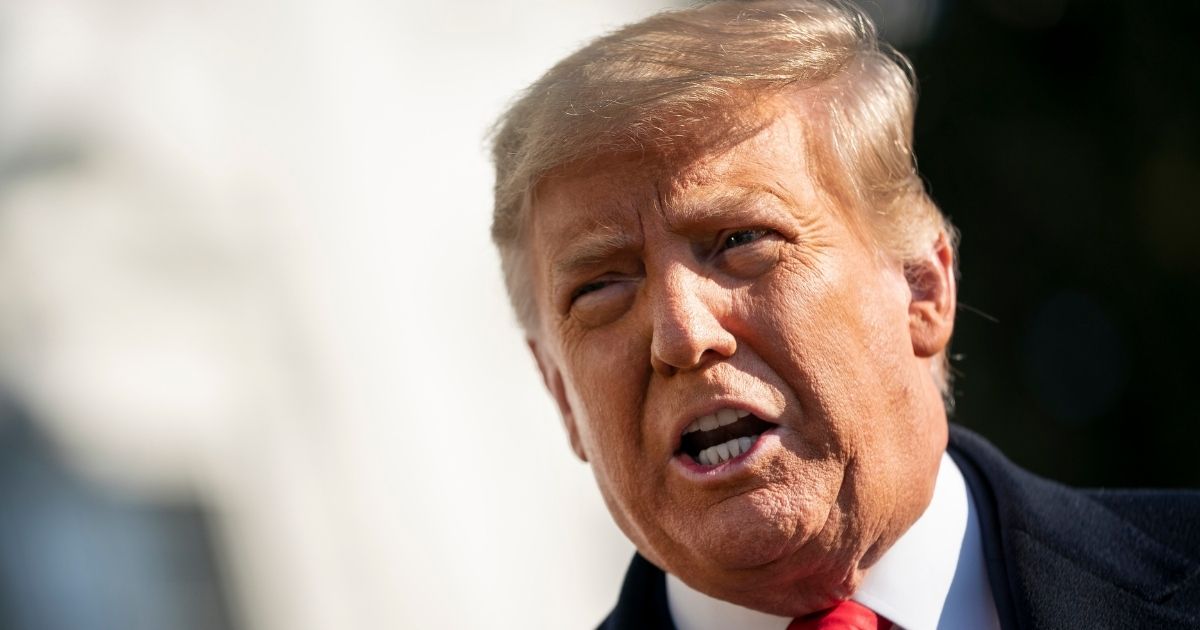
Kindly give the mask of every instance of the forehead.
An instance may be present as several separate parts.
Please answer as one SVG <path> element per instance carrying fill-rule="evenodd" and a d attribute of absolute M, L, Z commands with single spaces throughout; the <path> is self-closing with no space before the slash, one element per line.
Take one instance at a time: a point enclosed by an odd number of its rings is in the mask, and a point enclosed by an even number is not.
<path fill-rule="evenodd" d="M 825 203 L 812 175 L 805 119 L 795 108 L 781 108 L 764 115 L 765 123 L 750 137 L 728 149 L 668 161 L 650 156 L 611 156 L 582 163 L 546 177 L 537 188 L 531 205 L 532 247 L 546 254 L 569 247 L 574 236 L 586 234 L 596 238 L 623 239 L 644 213 L 656 213 L 670 224 L 682 224 L 737 205 L 772 199 L 794 208 L 814 208 Z"/>

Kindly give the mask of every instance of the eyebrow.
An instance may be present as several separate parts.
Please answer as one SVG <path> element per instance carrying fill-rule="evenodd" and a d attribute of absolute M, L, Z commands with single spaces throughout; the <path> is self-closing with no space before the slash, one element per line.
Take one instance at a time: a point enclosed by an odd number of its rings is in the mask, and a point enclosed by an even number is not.
<path fill-rule="evenodd" d="M 625 230 L 610 226 L 606 226 L 591 232 L 571 243 L 568 247 L 570 253 L 554 265 L 554 278 L 572 274 L 581 269 L 596 265 L 619 253 L 634 250 L 640 246 L 640 239 Z"/>

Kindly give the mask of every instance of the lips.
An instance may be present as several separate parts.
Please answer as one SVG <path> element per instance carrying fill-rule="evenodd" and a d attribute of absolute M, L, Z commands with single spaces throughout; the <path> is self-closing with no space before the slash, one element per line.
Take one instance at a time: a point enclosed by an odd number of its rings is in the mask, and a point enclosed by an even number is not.
<path fill-rule="evenodd" d="M 693 460 L 703 466 L 716 466 L 730 460 L 751 449 L 758 436 L 776 426 L 744 410 L 727 408 L 698 418 L 684 429 L 677 455 L 686 454 Z"/>

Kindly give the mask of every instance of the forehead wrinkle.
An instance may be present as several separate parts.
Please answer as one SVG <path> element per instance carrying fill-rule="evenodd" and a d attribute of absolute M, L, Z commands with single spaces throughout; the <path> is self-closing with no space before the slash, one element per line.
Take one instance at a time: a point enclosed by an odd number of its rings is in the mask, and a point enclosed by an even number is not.
<path fill-rule="evenodd" d="M 667 221 L 673 228 L 684 225 L 699 223 L 712 216 L 729 213 L 739 208 L 749 205 L 756 200 L 764 198 L 780 202 L 787 208 L 797 208 L 795 198 L 783 186 L 754 182 L 749 182 L 718 187 L 679 199 L 672 205 Z"/>

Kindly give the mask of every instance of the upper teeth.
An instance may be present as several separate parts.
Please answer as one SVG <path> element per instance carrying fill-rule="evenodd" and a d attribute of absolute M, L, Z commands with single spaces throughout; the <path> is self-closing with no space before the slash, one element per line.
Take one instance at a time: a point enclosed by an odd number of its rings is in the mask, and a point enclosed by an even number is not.
<path fill-rule="evenodd" d="M 697 419 L 686 428 L 684 434 L 702 430 L 707 431 L 731 424 L 751 414 L 747 411 L 732 409 L 721 409 L 715 413 L 703 416 Z"/>

